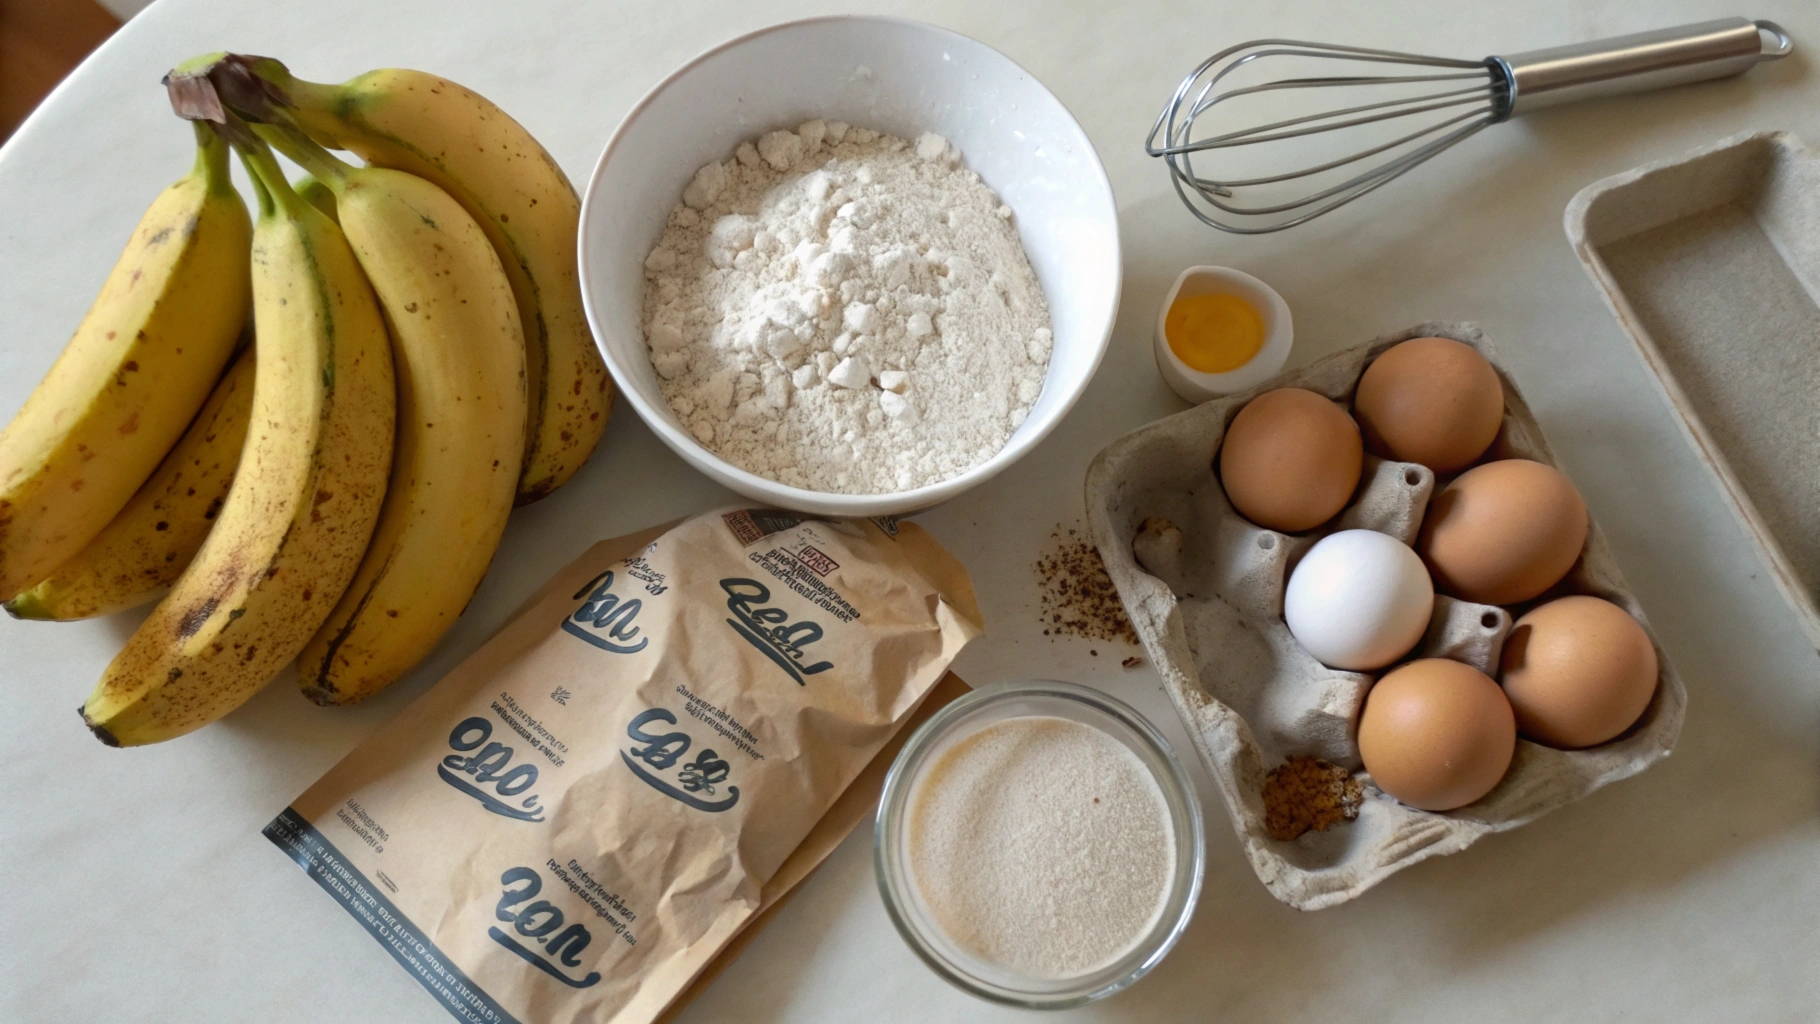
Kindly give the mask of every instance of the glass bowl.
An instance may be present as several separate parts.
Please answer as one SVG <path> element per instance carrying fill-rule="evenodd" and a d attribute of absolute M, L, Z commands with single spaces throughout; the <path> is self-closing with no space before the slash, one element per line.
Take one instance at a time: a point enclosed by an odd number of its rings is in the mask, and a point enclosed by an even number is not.
<path fill-rule="evenodd" d="M 940 710 L 910 737 L 887 776 L 875 827 L 875 863 L 880 891 L 888 914 L 911 949 L 942 978 L 972 994 L 1004 1004 L 1041 1009 L 1057 1009 L 1081 1005 L 1123 990 L 1150 971 L 1171 949 L 1188 923 L 1198 899 L 1204 867 L 1204 841 L 1201 811 L 1189 778 L 1162 735 L 1136 711 L 1120 701 L 1083 686 L 1054 680 L 999 683 L 967 694 Z M 1159 914 L 1147 932 L 1120 957 L 1086 974 L 1060 979 L 1033 977 L 983 960 L 958 946 L 945 935 L 918 890 L 909 860 L 908 819 L 917 787 L 928 768 L 956 743 L 998 721 L 1025 716 L 1053 716 L 1096 727 L 1129 748 L 1150 773 L 1163 795 L 1173 834 L 1176 865 Z"/>

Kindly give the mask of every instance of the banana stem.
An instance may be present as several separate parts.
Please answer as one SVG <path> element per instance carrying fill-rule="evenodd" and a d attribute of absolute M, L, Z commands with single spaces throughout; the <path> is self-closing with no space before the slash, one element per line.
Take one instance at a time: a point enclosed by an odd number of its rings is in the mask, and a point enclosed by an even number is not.
<path fill-rule="evenodd" d="M 357 169 L 341 160 L 313 140 L 282 111 L 275 111 L 271 121 L 250 126 L 253 132 L 292 160 L 339 195 L 348 184 L 348 176 Z"/>
<path fill-rule="evenodd" d="M 343 98 L 344 86 L 313 82 L 296 77 L 285 64 L 275 58 L 229 53 L 222 53 L 190 62 L 217 78 L 229 106 L 247 107 L 240 112 L 250 120 L 261 122 L 269 120 L 267 110 L 273 108 L 293 116 L 305 132 L 312 132 L 311 118 L 298 115 L 302 112 L 320 113 L 335 110 Z M 310 136 L 325 146 L 336 149 L 335 140 L 317 133 Z"/>
<path fill-rule="evenodd" d="M 230 147 L 213 122 L 199 120 L 191 122 L 197 143 L 197 153 L 192 173 L 203 180 L 210 191 L 218 194 L 233 188 L 228 161 Z"/>
<path fill-rule="evenodd" d="M 280 62 L 267 58 L 230 54 L 209 54 L 184 63 L 167 75 L 165 81 L 174 111 L 184 118 L 212 123 L 245 156 L 256 155 L 266 144 L 249 145 L 256 133 L 339 193 L 353 168 L 310 139 L 294 119 L 287 91 L 299 85 Z M 267 176 L 266 185 L 281 202 L 290 187 L 278 188 L 283 176 Z"/>
<path fill-rule="evenodd" d="M 301 215 L 301 210 L 313 208 L 296 193 L 267 143 L 251 128 L 230 114 L 230 120 L 246 132 L 243 140 L 238 133 L 230 135 L 235 149 L 239 154 L 251 180 L 258 198 L 262 217 L 280 212 L 293 217 Z"/>
<path fill-rule="evenodd" d="M 347 93 L 346 86 L 313 82 L 296 77 L 282 62 L 273 58 L 224 53 L 220 63 L 233 66 L 221 73 L 241 80 L 237 90 L 253 93 L 253 100 L 262 108 L 275 107 L 277 112 L 272 118 L 262 115 L 248 118 L 257 121 L 276 121 L 286 117 L 313 140 L 329 149 L 345 149 L 329 126 L 340 121 L 348 112 L 346 108 L 352 97 Z"/>
<path fill-rule="evenodd" d="M 298 126 L 317 142 L 332 150 L 346 149 L 328 126 L 342 122 L 351 114 L 348 103 L 351 98 L 343 86 L 314 82 L 296 77 L 280 61 L 261 57 L 252 67 L 253 71 L 265 84 L 267 91 L 282 97 L 279 101 Z"/>
<path fill-rule="evenodd" d="M 248 174 L 257 201 L 259 218 L 263 220 L 276 214 L 277 204 L 270 191 L 265 185 L 256 162 L 243 151 L 239 153 L 242 163 Z"/>

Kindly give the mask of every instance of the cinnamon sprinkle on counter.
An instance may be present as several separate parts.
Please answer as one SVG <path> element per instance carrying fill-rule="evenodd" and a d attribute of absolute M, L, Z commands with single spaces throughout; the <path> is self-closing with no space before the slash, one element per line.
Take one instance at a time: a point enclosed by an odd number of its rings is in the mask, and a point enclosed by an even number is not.
<path fill-rule="evenodd" d="M 1052 534 L 1048 548 L 1035 564 L 1041 591 L 1040 616 L 1046 636 L 1068 635 L 1093 640 L 1119 641 L 1137 647 L 1139 640 L 1096 548 L 1085 537 L 1083 531 L 1058 526 Z"/>

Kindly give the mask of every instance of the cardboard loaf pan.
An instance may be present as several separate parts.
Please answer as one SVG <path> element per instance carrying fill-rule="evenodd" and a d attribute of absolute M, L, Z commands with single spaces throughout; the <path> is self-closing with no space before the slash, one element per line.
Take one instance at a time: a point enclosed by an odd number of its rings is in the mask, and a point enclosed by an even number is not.
<path fill-rule="evenodd" d="M 1594 283 L 1637 348 L 1702 461 L 1712 468 L 1729 503 L 1814 645 L 1820 643 L 1820 433 L 1820 158 L 1789 133 L 1763 132 L 1730 137 L 1677 158 L 1644 166 L 1590 185 L 1574 197 L 1565 214 L 1566 233 Z"/>

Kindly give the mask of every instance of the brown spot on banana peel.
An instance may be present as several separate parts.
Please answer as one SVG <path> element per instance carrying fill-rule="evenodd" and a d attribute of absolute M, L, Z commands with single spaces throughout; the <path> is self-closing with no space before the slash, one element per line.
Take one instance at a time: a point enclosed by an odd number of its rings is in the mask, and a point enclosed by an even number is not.
<path fill-rule="evenodd" d="M 389 552 L 374 578 L 374 582 L 360 598 L 347 620 L 327 644 L 320 664 L 312 667 L 297 666 L 303 694 L 313 702 L 324 707 L 343 703 L 336 696 L 336 688 L 328 676 L 339 651 L 359 624 L 366 608 L 373 598 L 379 583 L 385 579 L 392 559 L 397 552 Z"/>
<path fill-rule="evenodd" d="M 552 493 L 557 487 L 552 475 L 527 486 L 521 481 L 520 490 L 514 501 L 514 507 L 522 507 L 538 501 Z"/>
<path fill-rule="evenodd" d="M 198 633 L 219 606 L 220 602 L 218 598 L 212 597 L 184 615 L 178 622 L 177 639 L 186 639 Z"/>

